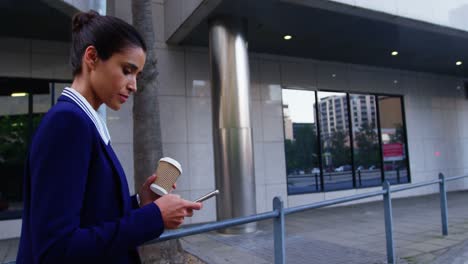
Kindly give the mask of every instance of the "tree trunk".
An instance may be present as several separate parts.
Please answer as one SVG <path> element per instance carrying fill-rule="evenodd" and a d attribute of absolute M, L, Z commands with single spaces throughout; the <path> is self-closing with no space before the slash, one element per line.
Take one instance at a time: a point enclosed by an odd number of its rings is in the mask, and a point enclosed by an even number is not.
<path fill-rule="evenodd" d="M 155 54 L 155 39 L 152 18 L 152 11 L 151 0 L 138 0 L 132 2 L 132 7 L 133 23 L 136 28 L 142 35 L 147 45 L 146 63 L 138 81 L 138 89 L 134 97 L 133 116 L 134 168 L 135 189 L 138 190 L 148 177 L 153 173 L 156 168 L 158 160 L 163 157 L 163 153 L 158 97 L 158 93 L 159 85 L 157 79 L 158 72 L 157 67 L 157 62 Z M 140 247 L 140 255 L 143 263 L 187 263 L 186 259 L 187 257 L 178 239 L 166 242 Z"/>

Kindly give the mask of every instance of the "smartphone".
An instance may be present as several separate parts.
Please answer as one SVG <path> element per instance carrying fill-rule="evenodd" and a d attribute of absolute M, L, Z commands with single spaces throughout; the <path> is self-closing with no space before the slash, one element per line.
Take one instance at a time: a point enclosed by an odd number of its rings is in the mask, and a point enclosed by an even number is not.
<path fill-rule="evenodd" d="M 219 190 L 215 190 L 213 191 L 208 193 L 202 196 L 195 200 L 193 201 L 196 202 L 202 202 L 214 196 L 219 194 Z"/>

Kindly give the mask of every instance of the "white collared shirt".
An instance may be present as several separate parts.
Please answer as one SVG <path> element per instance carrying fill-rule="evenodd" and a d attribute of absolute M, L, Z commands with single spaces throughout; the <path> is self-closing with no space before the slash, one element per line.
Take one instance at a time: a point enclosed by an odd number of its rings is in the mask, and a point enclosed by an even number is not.
<path fill-rule="evenodd" d="M 72 100 L 87 114 L 90 119 L 94 124 L 100 135 L 105 144 L 108 145 L 110 141 L 110 135 L 106 123 L 101 116 L 90 104 L 81 94 L 72 88 L 66 87 L 62 93 L 62 95 L 66 96 Z"/>

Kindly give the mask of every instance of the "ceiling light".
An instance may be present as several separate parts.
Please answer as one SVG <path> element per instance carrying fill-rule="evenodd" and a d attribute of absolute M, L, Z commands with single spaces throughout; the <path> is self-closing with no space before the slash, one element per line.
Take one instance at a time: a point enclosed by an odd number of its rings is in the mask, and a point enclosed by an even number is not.
<path fill-rule="evenodd" d="M 457 61 L 456 64 L 458 66 L 462 65 L 462 61 Z"/>
<path fill-rule="evenodd" d="M 27 96 L 27 93 L 12 93 L 11 96 L 14 97 L 20 97 Z"/>
<path fill-rule="evenodd" d="M 392 51 L 391 54 L 393 56 L 397 56 L 398 55 L 398 51 Z"/>
<path fill-rule="evenodd" d="M 332 74 L 332 77 L 335 78 L 336 76 L 336 74 Z"/>
<path fill-rule="evenodd" d="M 292 39 L 292 36 L 290 35 L 286 35 L 283 37 L 285 40 L 289 40 Z"/>

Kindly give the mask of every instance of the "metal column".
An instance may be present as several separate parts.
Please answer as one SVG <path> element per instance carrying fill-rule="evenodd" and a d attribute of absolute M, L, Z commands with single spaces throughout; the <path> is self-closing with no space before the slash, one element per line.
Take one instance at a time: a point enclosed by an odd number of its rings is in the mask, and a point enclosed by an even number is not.
<path fill-rule="evenodd" d="M 256 213 L 256 205 L 252 131 L 250 118 L 249 73 L 249 66 L 246 36 L 246 22 L 241 19 L 230 17 L 220 17 L 210 21 L 210 34 L 209 38 L 212 98 L 213 137 L 216 185 L 221 192 L 217 199 L 217 215 L 220 220 L 249 215 Z M 241 226 L 225 229 L 223 233 L 241 233 L 252 232 L 256 230 L 256 224 L 252 223 Z"/>

